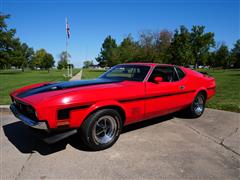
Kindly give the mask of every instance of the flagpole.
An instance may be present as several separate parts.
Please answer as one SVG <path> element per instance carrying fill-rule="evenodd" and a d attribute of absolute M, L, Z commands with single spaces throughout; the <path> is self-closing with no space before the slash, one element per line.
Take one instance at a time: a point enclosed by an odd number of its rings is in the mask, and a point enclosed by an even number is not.
<path fill-rule="evenodd" d="M 68 34 L 67 30 L 68 26 L 68 21 L 66 16 L 66 53 L 67 67 L 67 77 L 70 77 L 69 68 L 69 63 L 70 65 L 68 58 Z"/>

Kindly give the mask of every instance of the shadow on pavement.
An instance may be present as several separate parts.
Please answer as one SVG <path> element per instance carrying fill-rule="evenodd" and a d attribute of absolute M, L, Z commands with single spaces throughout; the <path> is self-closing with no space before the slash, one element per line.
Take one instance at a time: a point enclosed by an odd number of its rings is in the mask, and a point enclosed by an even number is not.
<path fill-rule="evenodd" d="M 163 116 L 147 120 L 132 124 L 129 125 L 124 127 L 122 133 L 122 134 L 125 133 L 139 129 L 149 126 L 160 123 L 166 121 L 173 119 L 175 117 L 172 115 L 165 115 L 167 116 Z"/>
<path fill-rule="evenodd" d="M 19 121 L 10 124 L 4 125 L 3 128 L 4 133 L 8 139 L 20 152 L 25 153 L 32 153 L 37 152 L 42 155 L 47 155 L 66 149 L 67 144 L 69 144 L 73 147 L 79 150 L 84 151 L 91 151 L 84 144 L 77 135 L 74 135 L 68 138 L 51 145 L 45 143 L 40 139 L 39 139 L 33 131 L 21 122 Z M 122 133 L 122 134 L 156 124 L 157 124 L 171 119 L 175 117 L 172 115 L 168 115 L 166 116 L 160 117 L 140 122 L 129 125 L 124 127 Z"/>
<path fill-rule="evenodd" d="M 3 129 L 4 133 L 8 139 L 20 152 L 25 153 L 32 153 L 37 152 L 41 154 L 42 155 L 46 155 L 51 154 L 55 152 L 57 152 L 66 148 L 67 142 L 66 144 L 65 140 L 52 145 L 49 145 L 45 143 L 40 139 L 36 136 L 32 130 L 22 123 L 22 122 L 19 121 L 3 126 Z"/>

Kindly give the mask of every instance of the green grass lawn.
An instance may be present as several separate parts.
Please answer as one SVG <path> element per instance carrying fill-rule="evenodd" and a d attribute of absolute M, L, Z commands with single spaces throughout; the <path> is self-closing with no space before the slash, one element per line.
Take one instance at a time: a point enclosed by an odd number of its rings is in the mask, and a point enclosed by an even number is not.
<path fill-rule="evenodd" d="M 217 109 L 231 111 L 236 112 L 240 112 L 240 70 L 207 70 L 208 74 L 212 76 L 216 79 L 217 87 L 216 91 L 217 91 L 215 96 L 207 103 L 207 107 Z"/>
<path fill-rule="evenodd" d="M 236 112 L 240 112 L 240 70 L 205 70 L 203 71 L 207 71 L 209 75 L 213 76 L 216 80 L 217 84 L 217 92 L 215 96 L 207 103 L 207 107 L 217 109 L 231 111 Z M 83 79 L 92 79 L 97 77 L 105 71 L 97 71 L 85 69 L 83 71 Z"/>
<path fill-rule="evenodd" d="M 64 77 L 63 74 L 66 74 L 66 70 L 63 71 L 54 69 L 49 72 L 41 70 L 31 71 L 25 71 L 25 72 L 9 70 L 0 71 L 0 104 L 10 104 L 10 102 L 9 93 L 15 89 L 28 85 L 36 83 L 44 82 L 59 81 L 65 81 L 69 79 L 69 78 Z M 81 69 L 75 69 L 74 68 L 73 73 L 74 74 L 78 73 Z"/>
<path fill-rule="evenodd" d="M 104 70 L 97 70 L 83 69 L 82 79 L 93 79 L 98 77 L 106 71 Z"/>

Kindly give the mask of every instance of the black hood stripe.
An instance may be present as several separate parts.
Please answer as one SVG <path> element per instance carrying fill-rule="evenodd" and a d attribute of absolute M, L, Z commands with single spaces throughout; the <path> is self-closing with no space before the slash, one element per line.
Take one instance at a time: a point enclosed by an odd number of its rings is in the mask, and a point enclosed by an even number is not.
<path fill-rule="evenodd" d="M 46 92 L 61 90 L 65 89 L 81 87 L 85 86 L 94 85 L 106 84 L 113 83 L 121 82 L 124 80 L 117 80 L 109 79 L 97 78 L 99 79 L 89 80 L 69 81 L 64 82 L 60 82 L 49 84 L 45 84 L 39 87 L 34 88 L 17 94 L 17 97 L 22 98 L 24 98 L 33 95 Z"/>

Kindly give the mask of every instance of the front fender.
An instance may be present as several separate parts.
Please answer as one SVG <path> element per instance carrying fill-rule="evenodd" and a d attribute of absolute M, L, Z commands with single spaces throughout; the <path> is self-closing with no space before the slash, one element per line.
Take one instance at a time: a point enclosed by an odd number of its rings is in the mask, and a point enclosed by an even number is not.
<path fill-rule="evenodd" d="M 96 110 L 97 109 L 99 109 L 103 107 L 112 106 L 117 106 L 124 110 L 125 111 L 124 107 L 117 101 L 113 100 L 105 100 L 107 101 L 103 101 L 95 103 L 95 104 L 90 107 L 89 112 L 92 112 Z"/>
<path fill-rule="evenodd" d="M 85 109 L 83 109 L 75 110 L 71 111 L 70 116 L 70 127 L 80 127 L 84 120 L 90 115 L 97 110 L 100 109 L 107 107 L 114 106 L 120 108 L 125 112 L 126 112 L 125 108 L 117 101 L 113 100 L 105 100 L 107 101 L 102 101 L 94 103 L 94 104 L 89 107 Z"/>

